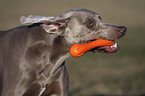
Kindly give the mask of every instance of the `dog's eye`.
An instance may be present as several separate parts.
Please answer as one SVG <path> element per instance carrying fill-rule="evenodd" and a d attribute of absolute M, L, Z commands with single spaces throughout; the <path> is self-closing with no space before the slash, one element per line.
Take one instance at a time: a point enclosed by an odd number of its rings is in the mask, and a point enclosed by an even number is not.
<path fill-rule="evenodd" d="M 93 22 L 89 22 L 88 24 L 88 28 L 89 27 L 93 26 Z"/>
<path fill-rule="evenodd" d="M 87 23 L 88 28 L 89 27 L 93 27 L 94 23 L 91 21 Z"/>
<path fill-rule="evenodd" d="M 85 25 L 86 25 L 86 27 L 92 30 L 94 30 L 97 23 L 93 18 L 89 18 L 91 19 L 88 19 Z"/>

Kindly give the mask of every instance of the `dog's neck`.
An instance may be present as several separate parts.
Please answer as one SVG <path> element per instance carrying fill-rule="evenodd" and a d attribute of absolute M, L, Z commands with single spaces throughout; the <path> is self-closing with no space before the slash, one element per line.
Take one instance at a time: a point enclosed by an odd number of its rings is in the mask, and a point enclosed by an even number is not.
<path fill-rule="evenodd" d="M 42 33 L 42 35 L 44 39 L 44 40 L 47 44 L 49 47 L 49 51 L 50 49 L 49 54 L 49 61 L 51 64 L 52 66 L 53 64 L 53 68 L 50 74 L 53 74 L 61 65 L 65 60 L 66 59 L 69 57 L 70 57 L 70 53 L 69 52 L 71 45 L 69 45 L 64 37 L 65 36 L 61 36 L 56 34 L 50 34 L 46 32 L 44 32 L 46 31 L 42 29 L 41 26 L 39 26 Z"/>
<path fill-rule="evenodd" d="M 66 42 L 66 41 L 63 36 L 59 36 L 55 38 L 53 42 L 53 44 L 51 48 L 52 48 L 52 53 L 50 57 L 51 57 L 50 60 L 50 61 L 54 62 L 55 61 L 61 56 L 62 56 L 69 52 L 69 46 Z"/>
<path fill-rule="evenodd" d="M 33 29 L 31 30 L 35 29 L 35 31 L 37 30 L 36 34 L 37 33 L 41 34 L 38 36 L 34 36 L 35 34 L 32 35 L 33 37 L 37 39 L 38 38 L 42 39 L 41 40 L 45 41 L 48 47 L 49 47 L 49 51 L 50 55 L 49 53 L 50 57 L 49 55 L 50 59 L 50 62 L 55 63 L 58 58 L 68 53 L 69 53 L 69 52 L 71 45 L 69 44 L 68 43 L 65 38 L 66 37 L 56 34 L 52 34 L 48 33 L 42 28 L 41 24 L 34 24 L 29 26 Z"/>

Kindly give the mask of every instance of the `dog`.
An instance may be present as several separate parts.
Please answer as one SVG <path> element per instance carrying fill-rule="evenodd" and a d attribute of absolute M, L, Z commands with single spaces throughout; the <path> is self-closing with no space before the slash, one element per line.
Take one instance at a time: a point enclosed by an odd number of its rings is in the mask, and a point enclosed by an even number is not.
<path fill-rule="evenodd" d="M 121 38 L 125 35 L 127 28 L 124 26 L 117 25 L 105 23 L 102 20 L 99 14 L 86 9 L 79 8 L 75 8 L 64 13 L 59 16 L 55 17 L 51 17 L 39 16 L 31 15 L 27 17 L 23 16 L 21 17 L 20 22 L 23 24 L 30 24 L 22 26 L 6 31 L 0 31 L 0 96 L 68 96 L 69 83 L 69 79 L 65 63 L 65 59 L 71 56 L 69 52 L 72 45 L 77 44 L 81 44 L 94 41 L 94 40 L 99 39 L 111 40 L 114 41 Z M 116 43 L 111 46 L 97 47 L 89 51 L 95 52 L 114 53 L 119 50 L 119 47 Z"/>

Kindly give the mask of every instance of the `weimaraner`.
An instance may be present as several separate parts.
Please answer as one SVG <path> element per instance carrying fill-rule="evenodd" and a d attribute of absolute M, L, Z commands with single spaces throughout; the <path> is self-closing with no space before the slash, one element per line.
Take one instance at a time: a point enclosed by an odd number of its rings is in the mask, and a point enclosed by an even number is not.
<path fill-rule="evenodd" d="M 65 59 L 71 56 L 69 52 L 70 48 L 73 44 L 90 42 L 98 39 L 113 40 L 119 39 L 125 35 L 127 29 L 125 26 L 121 26 L 112 24 L 104 23 L 101 18 L 99 14 L 86 9 L 79 8 L 75 8 L 66 12 L 59 16 L 55 17 L 36 16 L 32 15 L 28 16 L 29 17 L 22 16 L 20 20 L 23 25 L 27 23 L 32 25 L 27 25 L 18 27 L 7 31 L 0 31 L 0 96 L 68 96 L 69 83 L 67 70 L 65 64 Z M 99 47 L 93 49 L 90 51 L 97 52 L 114 53 L 118 51 L 119 47 L 116 43 L 111 46 Z"/>

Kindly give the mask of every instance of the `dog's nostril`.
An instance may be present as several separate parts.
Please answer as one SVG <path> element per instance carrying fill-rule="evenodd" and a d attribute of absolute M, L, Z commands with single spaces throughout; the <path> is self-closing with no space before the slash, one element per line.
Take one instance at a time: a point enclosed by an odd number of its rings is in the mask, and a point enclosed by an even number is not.
<path fill-rule="evenodd" d="M 119 28 L 119 32 L 123 34 L 121 35 L 125 35 L 125 34 L 127 30 L 128 29 L 124 26 L 122 26 Z"/>

